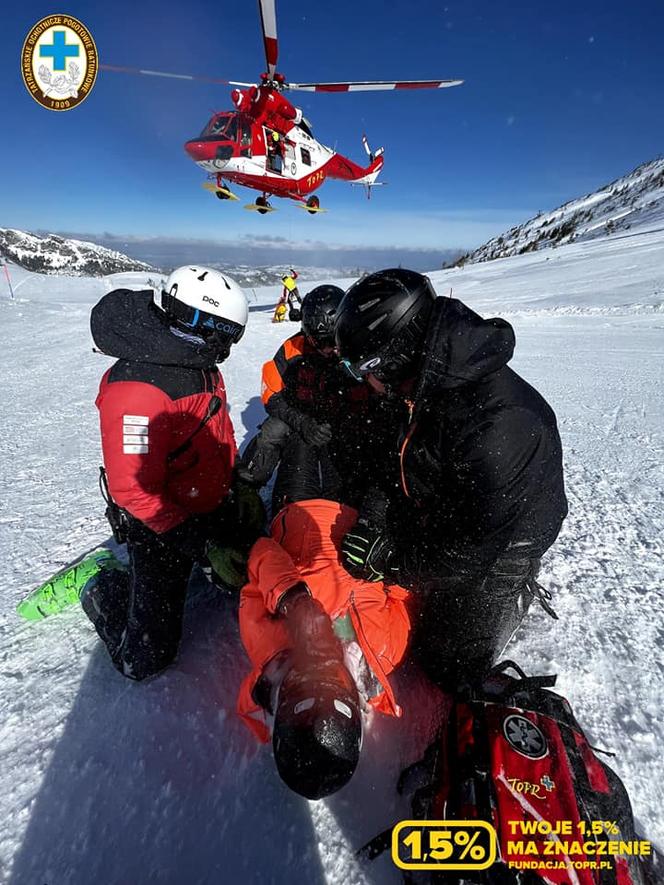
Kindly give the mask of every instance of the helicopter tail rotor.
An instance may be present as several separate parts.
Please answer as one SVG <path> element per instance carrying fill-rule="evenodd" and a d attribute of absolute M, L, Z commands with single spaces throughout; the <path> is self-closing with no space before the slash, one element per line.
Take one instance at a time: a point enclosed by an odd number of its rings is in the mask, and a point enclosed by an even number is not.
<path fill-rule="evenodd" d="M 383 146 L 374 151 L 370 147 L 367 138 L 364 133 L 362 137 L 362 141 L 365 151 L 369 158 L 370 164 L 374 163 L 375 159 L 383 155 L 384 151 Z M 381 165 L 382 168 L 382 162 Z"/>

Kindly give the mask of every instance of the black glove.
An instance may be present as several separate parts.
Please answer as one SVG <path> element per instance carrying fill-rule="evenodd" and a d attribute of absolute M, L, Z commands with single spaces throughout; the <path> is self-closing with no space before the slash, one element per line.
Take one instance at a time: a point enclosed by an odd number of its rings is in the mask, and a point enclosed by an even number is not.
<path fill-rule="evenodd" d="M 259 537 L 264 534 L 266 515 L 265 507 L 256 487 L 244 481 L 236 472 L 229 492 L 224 519 L 224 542 L 233 544 L 248 550 Z"/>
<path fill-rule="evenodd" d="M 347 572 L 357 579 L 374 582 L 385 580 L 396 582 L 398 570 L 396 566 L 394 545 L 388 533 L 383 529 L 373 527 L 360 519 L 352 529 L 344 536 L 341 546 L 341 562 Z"/>
<path fill-rule="evenodd" d="M 316 447 L 322 447 L 328 444 L 331 440 L 333 435 L 330 425 L 326 423 L 321 424 L 310 416 L 302 415 L 299 420 L 295 429 L 299 432 L 305 442 Z"/>
<path fill-rule="evenodd" d="M 374 528 L 384 530 L 387 524 L 388 499 L 383 491 L 374 487 L 370 487 L 366 493 L 359 509 L 359 521 L 369 525 Z"/>
<path fill-rule="evenodd" d="M 254 486 L 244 481 L 236 474 L 231 491 L 233 499 L 236 519 L 244 534 L 256 538 L 262 534 L 265 525 L 266 515 L 265 507 L 258 491 Z"/>

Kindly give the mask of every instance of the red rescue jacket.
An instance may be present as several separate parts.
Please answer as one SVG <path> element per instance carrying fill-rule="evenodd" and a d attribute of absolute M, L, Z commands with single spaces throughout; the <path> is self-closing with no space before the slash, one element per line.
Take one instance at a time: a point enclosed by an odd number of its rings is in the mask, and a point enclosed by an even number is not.
<path fill-rule="evenodd" d="M 100 350 L 120 358 L 103 376 L 96 402 L 100 415 L 103 456 L 110 492 L 117 504 L 157 533 L 166 532 L 194 514 L 211 512 L 223 501 L 229 489 L 236 450 L 233 429 L 227 406 L 224 382 L 208 349 L 185 338 L 176 336 L 160 319 L 151 303 L 151 293 L 118 290 L 105 296 L 93 310 L 91 322 L 93 337 Z M 221 407 L 199 432 L 192 436 L 205 418 L 213 395 L 221 399 Z M 190 444 L 175 458 L 168 457 L 191 438 Z"/>

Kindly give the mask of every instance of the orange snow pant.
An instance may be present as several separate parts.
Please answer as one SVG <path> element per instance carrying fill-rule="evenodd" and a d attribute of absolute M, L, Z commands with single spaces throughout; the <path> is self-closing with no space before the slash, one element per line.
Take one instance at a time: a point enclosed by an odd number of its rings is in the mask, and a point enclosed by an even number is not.
<path fill-rule="evenodd" d="M 271 537 L 259 539 L 251 549 L 248 565 L 248 582 L 241 590 L 239 617 L 241 638 L 253 668 L 241 685 L 237 707 L 239 714 L 261 741 L 268 741 L 269 733 L 265 711 L 253 699 L 252 692 L 266 665 L 278 654 L 290 648 L 289 635 L 283 620 L 275 612 L 283 592 L 303 581 L 332 619 L 349 615 L 361 650 L 383 690 L 368 702 L 381 712 L 397 716 L 402 715 L 389 681 L 389 675 L 403 659 L 407 649 L 411 624 L 406 602 L 409 593 L 400 586 L 357 580 L 347 573 L 340 562 L 339 551 L 342 538 L 356 522 L 357 512 L 351 508 L 328 500 L 314 499 L 290 504 L 281 510 L 272 523 Z"/>

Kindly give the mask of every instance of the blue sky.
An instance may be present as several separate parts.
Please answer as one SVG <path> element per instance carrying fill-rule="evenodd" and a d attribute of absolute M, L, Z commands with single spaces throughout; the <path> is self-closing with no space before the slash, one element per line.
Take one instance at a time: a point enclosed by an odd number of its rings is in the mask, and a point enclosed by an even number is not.
<path fill-rule="evenodd" d="M 242 202 L 227 206 L 200 189 L 205 175 L 183 154 L 183 141 L 200 131 L 212 111 L 230 107 L 229 88 L 101 72 L 91 96 L 77 109 L 56 115 L 31 100 L 20 78 L 19 57 L 25 35 L 39 18 L 62 10 L 48 2 L 13 4 L 3 12 L 4 51 L 1 58 L 3 136 L 0 140 L 0 226 L 127 235 L 257 241 L 279 235 L 290 241 L 433 249 L 474 246 L 530 215 L 593 189 L 661 153 L 664 142 L 664 65 L 660 42 L 664 27 L 664 6 L 659 0 L 497 3 L 493 0 L 427 0 L 318 3 L 277 0 L 281 71 L 291 80 L 464 78 L 463 87 L 436 91 L 335 95 L 290 94 L 311 121 L 317 138 L 362 162 L 361 133 L 366 132 L 373 146 L 385 145 L 384 188 L 376 190 L 369 204 L 360 189 L 328 182 L 318 193 L 329 214 L 311 217 L 283 201 L 274 201 L 280 211 L 263 218 L 240 208 L 256 194 L 242 190 Z M 63 10 L 81 19 L 94 36 L 102 62 L 253 81 L 264 68 L 257 5 L 253 2 L 93 2 L 74 0 Z"/>

